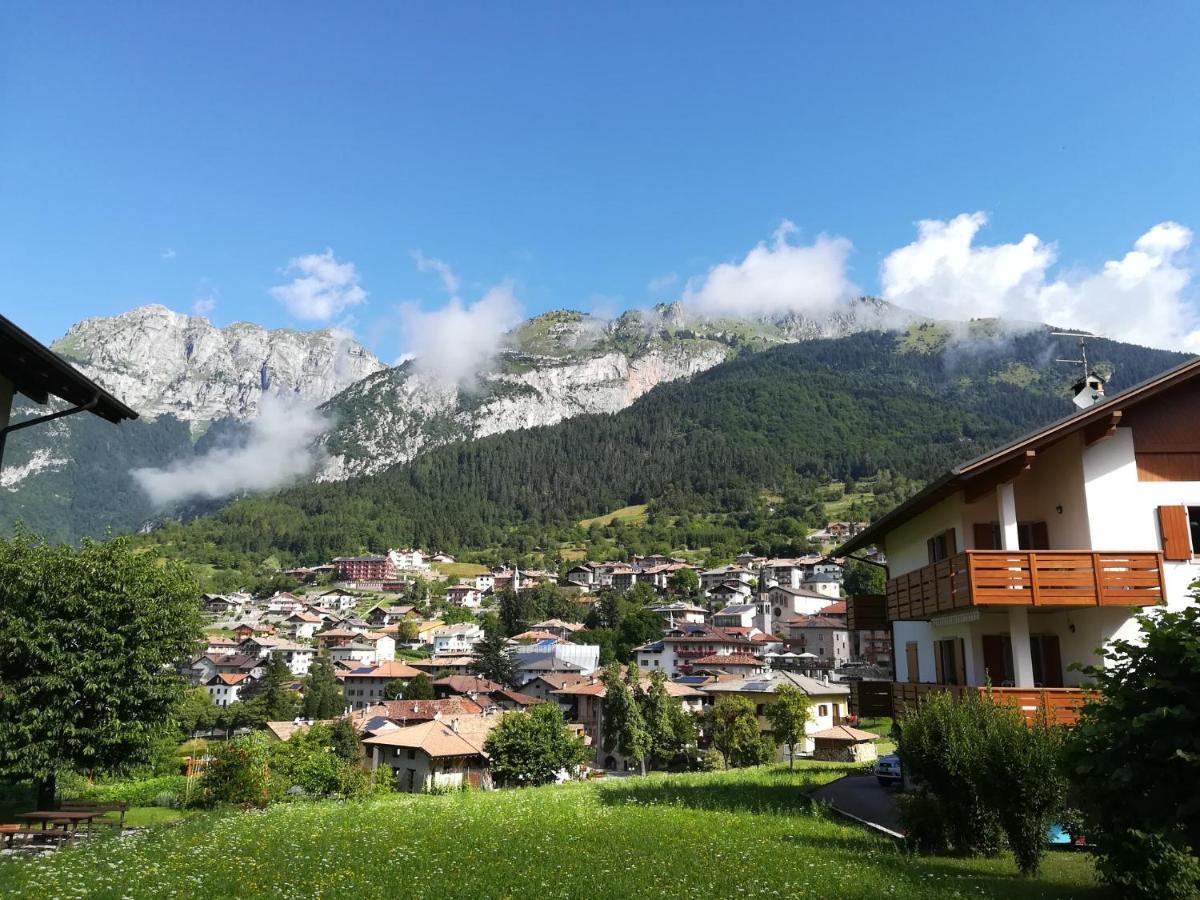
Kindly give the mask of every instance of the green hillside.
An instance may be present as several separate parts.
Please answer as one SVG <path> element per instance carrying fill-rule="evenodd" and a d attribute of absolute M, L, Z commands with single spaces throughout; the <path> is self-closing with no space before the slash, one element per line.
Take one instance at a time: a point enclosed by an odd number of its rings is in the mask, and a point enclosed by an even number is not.
<path fill-rule="evenodd" d="M 603 536 L 579 523 L 624 507 L 649 504 L 642 538 L 652 546 L 732 547 L 750 540 L 774 552 L 801 543 L 808 528 L 824 522 L 823 487 L 837 480 L 871 484 L 876 514 L 949 466 L 1074 409 L 1068 401 L 1073 371 L 1052 361 L 1071 348 L 1041 331 L 1012 338 L 986 334 L 970 344 L 945 345 L 940 352 L 912 351 L 907 336 L 878 332 L 792 344 L 740 357 L 687 381 L 661 385 L 618 414 L 578 417 L 550 427 L 523 430 L 443 447 L 381 474 L 335 484 L 313 484 L 234 503 L 214 515 L 160 529 L 152 539 L 177 555 L 222 566 L 243 567 L 274 552 L 293 562 L 317 562 L 336 554 L 411 544 L 457 551 L 491 547 L 510 557 Z M 1183 356 L 1096 339 L 1091 356 L 1111 371 L 1114 391 L 1177 364 Z M 1003 377 L 1016 363 L 1033 373 L 1020 379 Z M 608 529 L 632 529 L 630 523 L 618 522 Z"/>
<path fill-rule="evenodd" d="M 613 898 L 705 897 L 924 898 L 976 896 L 1016 898 L 1099 896 L 1089 856 L 1050 853 L 1038 878 L 1020 878 L 1011 859 L 909 858 L 891 842 L 812 807 L 806 790 L 841 773 L 845 768 L 817 763 L 803 770 L 753 769 L 711 774 L 624 779 L 613 782 L 443 796 L 395 795 L 364 801 L 280 804 L 261 812 L 207 814 L 132 838 L 101 837 L 37 859 L 0 859 L 0 882 L 11 896 L 123 898 L 259 897 L 432 898 Z"/>

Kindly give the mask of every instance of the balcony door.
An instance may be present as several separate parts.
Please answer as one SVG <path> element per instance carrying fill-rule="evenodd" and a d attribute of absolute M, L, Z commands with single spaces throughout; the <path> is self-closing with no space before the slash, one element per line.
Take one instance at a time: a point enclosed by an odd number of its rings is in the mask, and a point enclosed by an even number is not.
<path fill-rule="evenodd" d="M 1011 640 L 1008 634 L 984 634 L 982 638 L 982 645 L 985 673 L 991 685 L 995 687 L 1010 686 L 1016 682 Z"/>
<path fill-rule="evenodd" d="M 1018 550 L 1050 550 L 1047 523 L 1043 521 L 1035 522 L 1018 522 Z M 973 525 L 974 549 L 983 550 L 994 550 L 1003 549 L 1000 532 L 1000 524 L 996 522 L 980 522 Z"/>
<path fill-rule="evenodd" d="M 1032 663 L 1035 685 L 1040 687 L 1059 688 L 1064 686 L 1062 662 L 1058 635 L 1031 635 L 1030 639 Z"/>

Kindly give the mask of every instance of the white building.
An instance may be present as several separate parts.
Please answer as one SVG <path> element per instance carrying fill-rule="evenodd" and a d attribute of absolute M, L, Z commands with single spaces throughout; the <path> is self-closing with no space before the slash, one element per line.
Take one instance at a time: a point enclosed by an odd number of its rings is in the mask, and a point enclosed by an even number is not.
<path fill-rule="evenodd" d="M 406 548 L 401 550 L 389 550 L 388 555 L 397 571 L 409 571 L 426 572 L 431 569 L 430 563 L 420 549 Z"/>
<path fill-rule="evenodd" d="M 205 686 L 215 705 L 219 707 L 224 707 L 240 701 L 240 693 L 243 687 L 252 680 L 248 674 L 242 673 L 224 673 L 214 675 L 205 682 Z"/>
<path fill-rule="evenodd" d="M 462 654 L 472 652 L 476 644 L 484 639 L 484 632 L 478 624 L 472 623 L 462 623 L 453 625 L 439 627 L 433 631 L 431 640 L 434 654 Z"/>
<path fill-rule="evenodd" d="M 766 707 L 772 702 L 774 693 L 780 685 L 796 687 L 810 699 L 810 718 L 805 727 L 807 738 L 797 748 L 797 754 L 813 752 L 812 735 L 840 724 L 848 713 L 849 688 L 845 685 L 785 671 L 775 671 L 742 679 L 716 682 L 702 686 L 701 690 L 715 699 L 724 696 L 744 697 L 754 704 L 761 732 L 771 733 L 771 724 L 766 715 Z M 779 747 L 779 759 L 787 760 L 787 747 Z"/>
<path fill-rule="evenodd" d="M 1200 361 L 1195 359 L 953 469 L 840 548 L 843 555 L 879 544 L 888 557 L 887 607 L 851 597 L 850 621 L 886 618 L 894 629 L 897 683 L 892 690 L 898 713 L 921 693 L 943 685 L 994 685 L 1019 689 L 1005 693 L 1028 712 L 1044 704 L 1056 719 L 1072 722 L 1087 678 L 1070 665 L 1100 663 L 1095 650 L 1115 638 L 1135 639 L 1140 631 L 1133 615 L 1159 603 L 1175 610 L 1190 602 L 1188 586 L 1200 573 Z"/>

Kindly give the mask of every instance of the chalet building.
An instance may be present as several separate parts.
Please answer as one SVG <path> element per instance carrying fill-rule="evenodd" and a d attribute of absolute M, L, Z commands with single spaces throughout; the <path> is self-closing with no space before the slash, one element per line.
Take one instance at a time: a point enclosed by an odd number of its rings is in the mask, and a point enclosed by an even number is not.
<path fill-rule="evenodd" d="M 347 582 L 381 582 L 394 578 L 397 569 L 394 560 L 388 555 L 369 555 L 361 556 L 336 557 L 333 561 L 339 580 Z"/>
<path fill-rule="evenodd" d="M 396 790 L 418 793 L 435 789 L 455 788 L 467 785 L 478 788 L 490 787 L 487 765 L 487 756 L 483 749 L 489 730 L 500 720 L 499 716 L 466 716 L 444 721 L 429 721 L 422 724 L 384 731 L 362 741 L 368 753 L 371 770 L 385 767 L 391 770 Z"/>
<path fill-rule="evenodd" d="M 204 684 L 212 700 L 214 705 L 218 707 L 224 707 L 240 701 L 240 690 L 253 680 L 245 673 L 222 673 L 215 675 Z"/>
<path fill-rule="evenodd" d="M 1195 359 L 954 468 L 842 546 L 838 554 L 851 554 L 876 544 L 889 560 L 886 598 L 850 598 L 850 627 L 893 629 L 896 677 L 891 693 L 897 715 L 927 691 L 992 686 L 997 700 L 1017 703 L 1029 716 L 1042 706 L 1053 721 L 1073 722 L 1083 701 L 1086 677 L 1071 665 L 1100 663 L 1095 649 L 1115 639 L 1135 639 L 1139 632 L 1134 615 L 1156 605 L 1178 610 L 1189 602 L 1188 586 L 1200 573 L 1200 359 Z M 882 691 L 861 699 L 863 713 L 887 700 Z"/>
<path fill-rule="evenodd" d="M 734 654 L 745 654 L 760 655 L 765 652 L 765 647 L 745 638 L 732 636 L 716 628 L 698 628 L 686 634 L 671 634 L 659 640 L 649 642 L 634 650 L 636 662 L 639 668 L 644 671 L 660 668 L 666 671 L 668 677 L 691 674 L 694 661 L 715 655 Z"/>
<path fill-rule="evenodd" d="M 389 661 L 376 665 L 365 665 L 343 676 L 343 692 L 348 706 L 357 709 L 378 704 L 385 699 L 384 694 L 388 685 L 397 680 L 406 682 L 424 673 L 399 661 Z"/>
<path fill-rule="evenodd" d="M 683 625 L 694 624 L 703 625 L 708 614 L 704 608 L 681 601 L 674 602 L 653 604 L 645 607 L 651 611 L 656 613 L 663 619 L 666 626 L 672 628 Z"/>
<path fill-rule="evenodd" d="M 787 636 L 787 647 L 798 654 L 809 653 L 818 657 L 816 662 L 822 666 L 837 667 L 852 659 L 851 635 L 844 621 L 822 615 L 791 617 L 780 623 Z"/>
<path fill-rule="evenodd" d="M 814 615 L 824 610 L 831 603 L 831 598 L 825 594 L 803 587 L 794 587 L 783 585 L 772 585 L 768 593 L 774 618 L 778 620 L 789 616 L 802 615 Z"/>
<path fill-rule="evenodd" d="M 797 747 L 797 754 L 813 752 L 814 747 L 813 736 L 841 724 L 847 712 L 849 689 L 846 685 L 785 671 L 774 671 L 767 674 L 738 679 L 712 682 L 701 686 L 701 690 L 715 700 L 724 696 L 740 697 L 753 702 L 761 733 L 770 734 L 773 728 L 766 714 L 766 708 L 774 699 L 774 694 L 778 687 L 785 685 L 796 688 L 811 700 L 810 717 L 805 727 L 806 737 Z M 787 747 L 780 747 L 778 759 L 786 761 Z"/>

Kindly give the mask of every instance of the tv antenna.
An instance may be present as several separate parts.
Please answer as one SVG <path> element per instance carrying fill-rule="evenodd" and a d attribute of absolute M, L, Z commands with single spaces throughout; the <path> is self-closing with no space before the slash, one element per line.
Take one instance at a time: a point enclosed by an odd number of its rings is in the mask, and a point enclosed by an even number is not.
<path fill-rule="evenodd" d="M 1062 336 L 1078 338 L 1078 343 L 1081 359 L 1071 359 L 1055 358 L 1057 363 L 1082 365 L 1082 375 L 1086 379 L 1090 373 L 1089 368 L 1086 349 L 1086 339 L 1093 336 L 1085 333 L 1071 332 L 1051 332 L 1050 334 L 1054 336 Z"/>
<path fill-rule="evenodd" d="M 1082 366 L 1082 377 L 1073 385 L 1074 395 L 1073 402 L 1079 409 L 1085 409 L 1099 401 L 1104 395 L 1104 379 L 1090 370 L 1087 355 L 1086 339 L 1094 336 L 1085 333 L 1071 332 L 1050 332 L 1051 335 L 1077 338 L 1080 352 L 1080 359 L 1068 359 L 1058 358 L 1055 362 Z"/>

